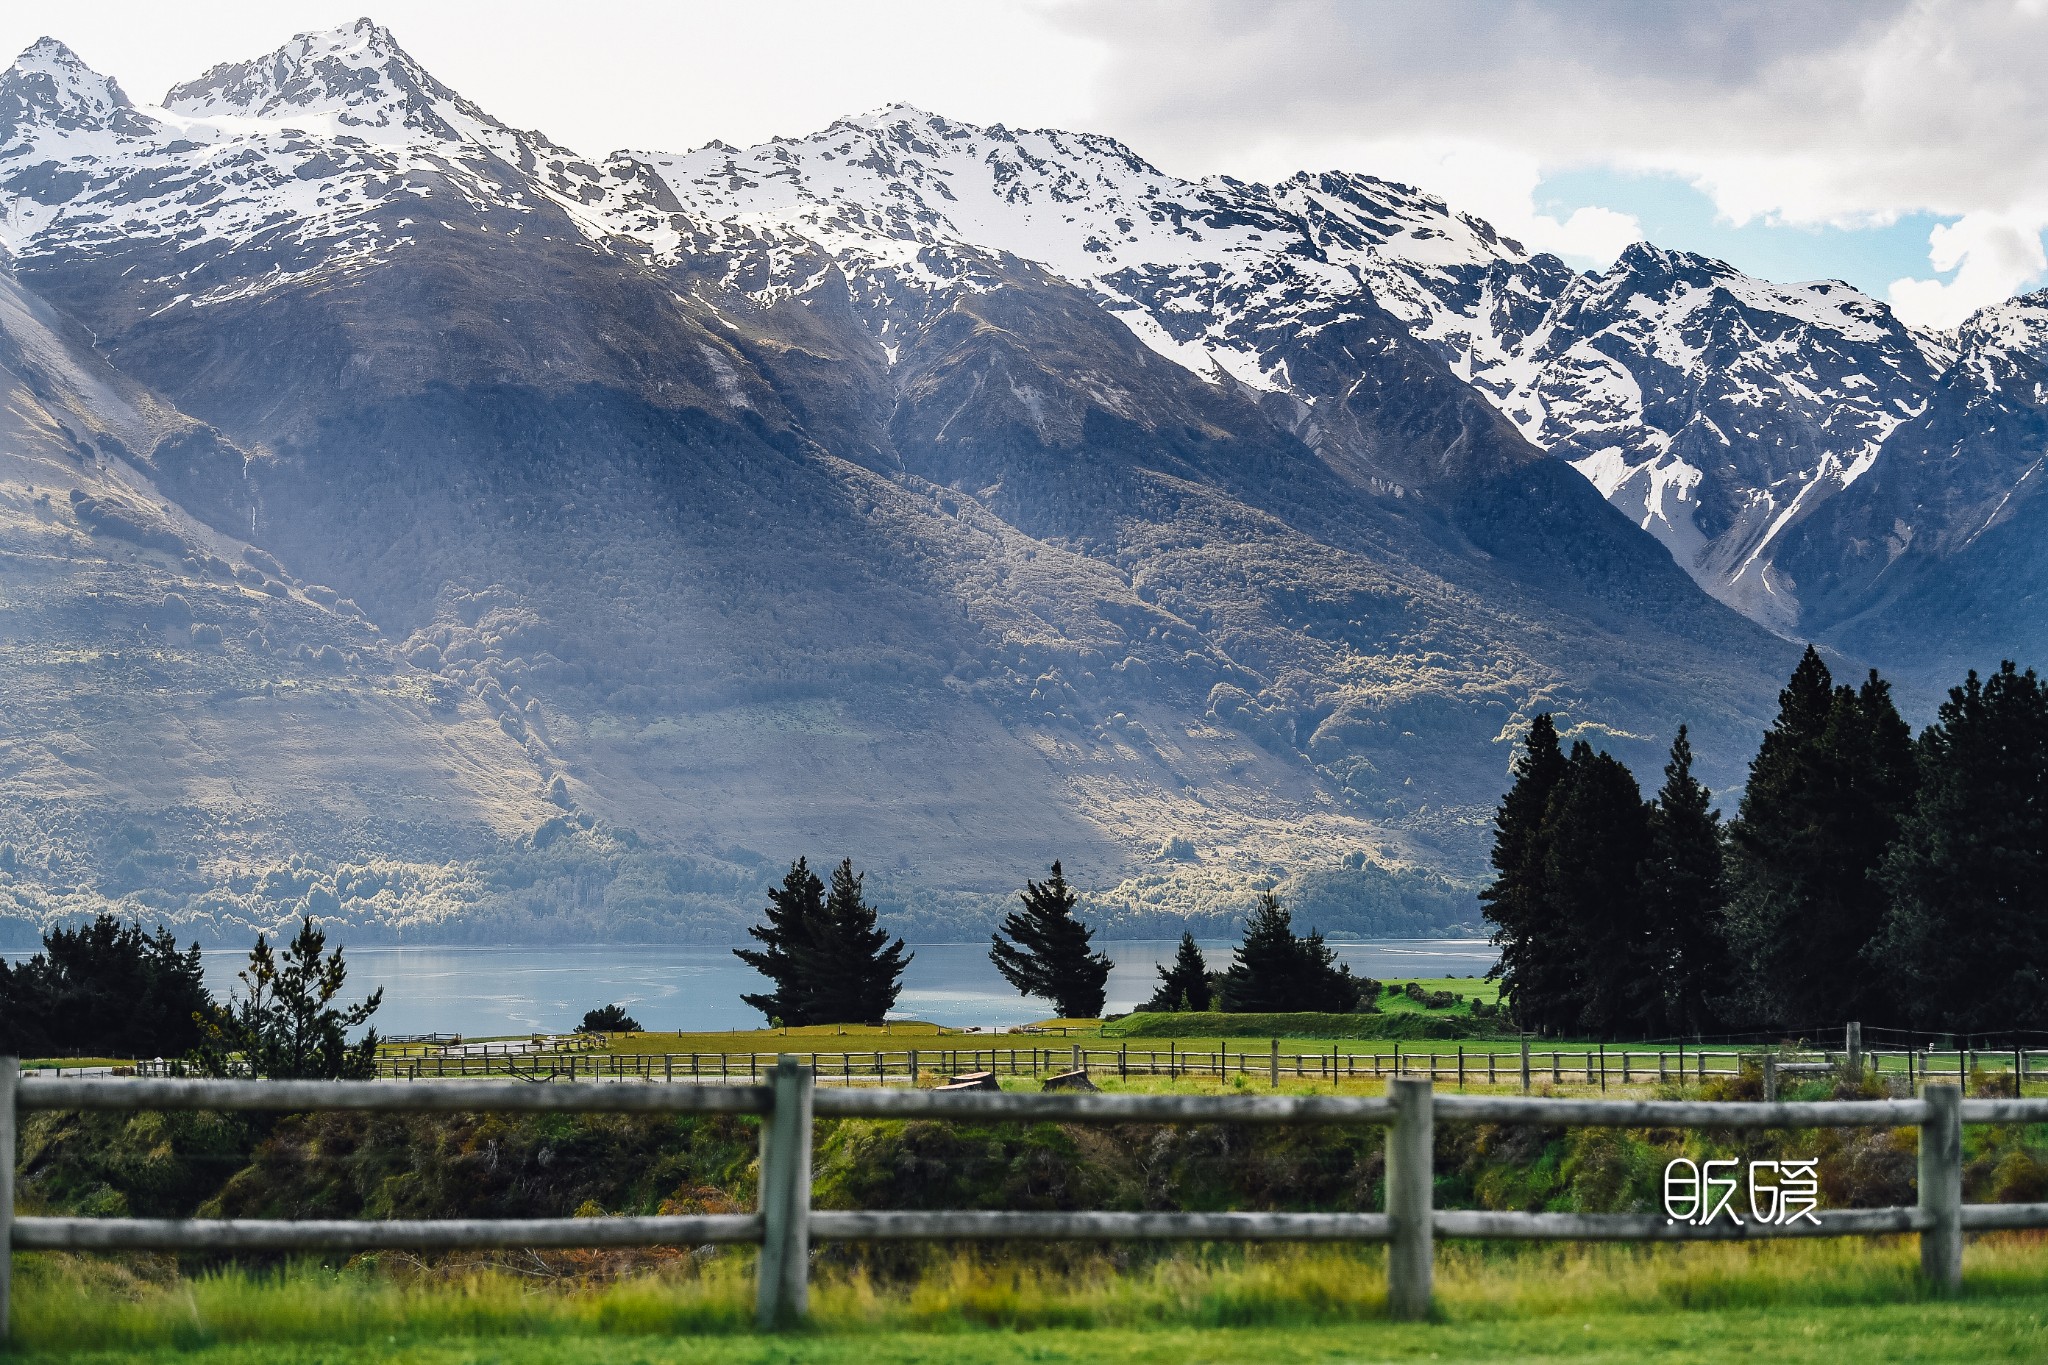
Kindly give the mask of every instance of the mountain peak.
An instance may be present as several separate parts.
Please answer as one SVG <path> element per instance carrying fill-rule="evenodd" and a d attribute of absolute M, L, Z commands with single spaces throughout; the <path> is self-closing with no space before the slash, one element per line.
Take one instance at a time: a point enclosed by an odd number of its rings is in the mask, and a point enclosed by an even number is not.
<path fill-rule="evenodd" d="M 1639 240 L 1627 244 L 1618 255 L 1613 270 L 1625 274 L 1695 277 L 1699 282 L 1736 275 L 1736 271 L 1724 262 L 1684 249 L 1660 247 L 1646 240 Z"/>
<path fill-rule="evenodd" d="M 93 70 L 63 43 L 46 35 L 29 46 L 0 77 L 0 147 L 13 147 L 28 129 L 41 127 L 67 132 L 90 131 L 138 131 L 149 123 L 114 80 Z"/>
<path fill-rule="evenodd" d="M 343 132 L 406 128 L 446 136 L 452 133 L 440 106 L 457 104 L 460 97 L 432 77 L 398 43 L 390 31 L 366 17 L 336 29 L 300 34 L 268 55 L 257 60 L 216 66 L 194 81 L 176 87 L 166 96 L 165 107 L 181 114 L 202 117 L 225 115 L 276 118 L 300 115 L 329 118 Z"/>
<path fill-rule="evenodd" d="M 2020 295 L 1981 309 L 1966 320 L 1959 330 L 1959 338 L 1965 350 L 1976 353 L 1995 352 L 2020 352 L 2035 355 L 2048 355 L 2048 288 L 2030 294 Z"/>

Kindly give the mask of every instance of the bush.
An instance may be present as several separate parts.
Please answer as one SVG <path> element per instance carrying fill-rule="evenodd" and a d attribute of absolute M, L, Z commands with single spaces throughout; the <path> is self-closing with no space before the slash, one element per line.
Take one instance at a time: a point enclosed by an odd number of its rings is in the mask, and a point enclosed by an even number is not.
<path fill-rule="evenodd" d="M 1416 982 L 1411 981 L 1401 986 L 1401 994 L 1428 1009 L 1448 1009 L 1456 1006 L 1461 998 L 1453 992 L 1446 990 L 1426 991 Z"/>
<path fill-rule="evenodd" d="M 621 1005 L 613 1003 L 587 1012 L 574 1032 L 587 1034 L 606 1033 L 633 1033 L 643 1031 L 641 1025 L 627 1014 Z"/>

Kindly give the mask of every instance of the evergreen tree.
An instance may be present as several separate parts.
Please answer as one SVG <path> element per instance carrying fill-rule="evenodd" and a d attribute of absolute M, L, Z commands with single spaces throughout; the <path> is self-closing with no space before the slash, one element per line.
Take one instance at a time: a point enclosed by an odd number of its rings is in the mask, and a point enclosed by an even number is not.
<path fill-rule="evenodd" d="M 773 1025 L 799 1026 L 817 1022 L 809 989 L 810 975 L 803 965 L 812 945 L 823 939 L 824 885 L 808 867 L 806 858 L 799 857 L 791 866 L 780 888 L 770 888 L 765 924 L 748 927 L 749 935 L 765 945 L 761 950 L 735 949 L 735 955 L 769 979 L 774 989 L 763 994 L 742 994 L 743 1003 L 761 1011 Z"/>
<path fill-rule="evenodd" d="M 339 1007 L 334 1003 L 345 988 L 347 968 L 341 948 L 326 952 L 324 933 L 307 917 L 280 957 L 260 933 L 246 969 L 239 974 L 247 993 L 231 1002 L 192 1057 L 199 1068 L 217 1076 L 245 1069 L 256 1076 L 274 1079 L 368 1079 L 374 1076 L 378 1037 L 374 1027 L 352 1045 L 346 1032 L 365 1024 L 381 1005 L 381 986 L 355 1007 Z"/>
<path fill-rule="evenodd" d="M 1887 684 L 1873 671 L 1860 690 L 1834 684 L 1818 654 L 1809 646 L 1780 698 L 1780 714 L 1760 746 L 1736 821 L 1730 827 L 1728 930 L 1744 975 L 1748 1010 L 1755 1021 L 1798 1027 L 1827 1026 L 1846 1019 L 1897 1017 L 1882 974 L 1867 970 L 1868 950 L 1884 926 L 1888 898 L 1878 868 L 1912 803 L 1917 780 L 1910 731 L 1898 714 Z"/>
<path fill-rule="evenodd" d="M 1985 683 L 1972 670 L 1963 686 L 1953 690 L 1918 745 L 1921 780 L 1916 802 L 1884 864 L 1882 876 L 1892 895 L 1889 924 L 1870 960 L 1902 978 L 1908 1015 L 1919 1026 L 1949 1031 L 1999 1032 L 2048 1028 L 2048 942 L 2041 931 L 2048 922 L 2048 693 L 2031 669 L 2022 674 L 2008 661 Z"/>
<path fill-rule="evenodd" d="M 1648 814 L 1633 774 L 1620 761 L 1582 741 L 1573 744 L 1564 776 L 1552 794 L 1539 835 L 1543 850 L 1543 915 L 1557 944 L 1546 946 L 1551 972 L 1526 999 L 1530 1017 L 1542 1033 L 1578 1032 L 1600 1037 L 1640 1035 L 1644 1025 L 1637 1013 L 1637 981 L 1650 967 L 1652 956 L 1641 915 L 1638 870 L 1649 850 Z M 1525 995 L 1515 996 L 1517 1019 L 1524 1018 Z"/>
<path fill-rule="evenodd" d="M 1028 881 L 1021 897 L 1024 909 L 1007 914 L 998 934 L 992 937 L 991 960 L 1001 973 L 1022 995 L 1039 997 L 1054 1003 L 1060 1018 L 1098 1018 L 1106 1001 L 1106 981 L 1113 965 L 1108 957 L 1090 952 L 1092 931 L 1072 914 L 1078 898 L 1065 881 L 1060 863 L 1056 860 L 1046 883 Z"/>
<path fill-rule="evenodd" d="M 1640 871 L 1641 899 L 1653 970 L 1642 975 L 1636 1011 L 1648 1036 L 1693 1035 L 1714 1031 L 1722 1019 L 1721 1004 L 1734 987 L 1725 938 L 1724 840 L 1719 813 L 1711 808 L 1711 793 L 1694 778 L 1687 727 L 1680 726 L 1665 771 L 1665 782 L 1649 812 L 1649 852 Z"/>
<path fill-rule="evenodd" d="M 1496 813 L 1491 861 L 1496 877 L 1478 896 L 1494 929 L 1492 941 L 1501 954 L 1489 977 L 1498 981 L 1522 1028 L 1539 1029 L 1538 1017 L 1550 1018 L 1548 1002 L 1568 999 L 1574 966 L 1562 927 L 1554 922 L 1547 894 L 1542 824 L 1553 793 L 1565 777 L 1566 762 L 1551 715 L 1543 712 L 1532 721 L 1521 752 L 1511 768 L 1513 781 Z M 1529 1001 L 1526 1012 L 1519 1002 Z"/>
<path fill-rule="evenodd" d="M 807 982 L 809 1023 L 879 1023 L 893 1006 L 901 989 L 901 977 L 910 960 L 901 938 L 890 944 L 888 933 L 878 928 L 876 910 L 863 899 L 863 874 L 855 874 L 850 859 L 844 859 L 832 874 L 831 888 L 813 934 L 797 955 L 800 978 Z"/>
<path fill-rule="evenodd" d="M 1248 918 L 1243 940 L 1233 955 L 1233 964 L 1220 980 L 1218 993 L 1223 1010 L 1241 1013 L 1268 1013 L 1304 1011 L 1349 1013 L 1358 1007 L 1361 985 L 1346 965 L 1336 964 L 1334 954 L 1316 930 L 1304 938 L 1294 935 L 1290 915 L 1270 892 L 1264 892 Z"/>
<path fill-rule="evenodd" d="M 1206 962 L 1191 933 L 1184 931 L 1175 957 L 1170 966 L 1156 967 L 1161 983 L 1143 1009 L 1156 1012 L 1206 1011 L 1211 1008 L 1212 994 Z"/>
<path fill-rule="evenodd" d="M 146 1058 L 183 1056 L 202 1041 L 204 1025 L 220 1008 L 205 987 L 198 945 L 180 953 L 170 932 L 161 926 L 149 935 L 137 923 L 124 925 L 112 916 L 98 915 L 90 925 L 46 932 L 41 953 L 16 966 L 0 963 L 0 1052 L 18 1056 L 78 1055 Z"/>

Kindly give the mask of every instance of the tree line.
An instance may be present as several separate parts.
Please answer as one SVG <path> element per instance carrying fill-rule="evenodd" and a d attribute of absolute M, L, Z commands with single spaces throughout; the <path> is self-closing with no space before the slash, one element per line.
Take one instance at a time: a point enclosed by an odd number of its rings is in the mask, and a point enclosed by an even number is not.
<path fill-rule="evenodd" d="M 220 1000 L 205 988 L 198 944 L 180 952 L 167 928 L 150 932 L 102 914 L 88 925 L 45 932 L 42 951 L 20 964 L 0 963 L 0 1054 L 22 1057 L 57 1056 L 165 1059 L 202 1074 L 302 1078 L 366 1078 L 373 1075 L 378 1038 L 373 1028 L 352 1043 L 347 1034 L 365 1025 L 381 1004 L 381 988 L 351 1007 L 336 1003 L 346 987 L 347 967 L 342 949 L 328 950 L 324 933 L 306 918 L 292 939 L 277 949 L 260 933 L 246 967 L 237 975 L 242 989 Z"/>
<path fill-rule="evenodd" d="M 2008 661 L 1986 680 L 1972 671 L 1916 739 L 1876 670 L 1857 687 L 1837 683 L 1811 646 L 1795 667 L 1753 761 L 1735 819 L 1724 823 L 1694 773 L 1686 728 L 1680 727 L 1657 795 L 1645 801 L 1629 768 L 1582 739 L 1565 748 L 1549 713 L 1533 719 L 1494 822 L 1491 882 L 1480 897 L 1502 955 L 1495 972 L 1519 1026 L 1548 1036 L 1651 1037 L 1826 1027 L 1850 1020 L 1931 1030 L 1982 1033 L 2048 1027 L 2048 949 L 2041 932 L 2048 907 L 2048 687 Z"/>

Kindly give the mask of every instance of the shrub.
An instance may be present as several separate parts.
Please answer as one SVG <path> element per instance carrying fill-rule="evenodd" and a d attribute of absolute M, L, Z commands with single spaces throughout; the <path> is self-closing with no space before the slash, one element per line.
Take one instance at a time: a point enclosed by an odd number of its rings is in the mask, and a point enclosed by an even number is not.
<path fill-rule="evenodd" d="M 1446 990 L 1427 991 L 1417 982 L 1410 981 L 1401 987 L 1400 992 L 1408 999 L 1420 1004 L 1427 1009 L 1446 1009 L 1455 1007 L 1460 998 L 1453 992 Z"/>
<path fill-rule="evenodd" d="M 575 1031 L 583 1034 L 608 1033 L 630 1033 L 643 1031 L 641 1025 L 627 1014 L 621 1005 L 612 1003 L 587 1012 Z"/>

